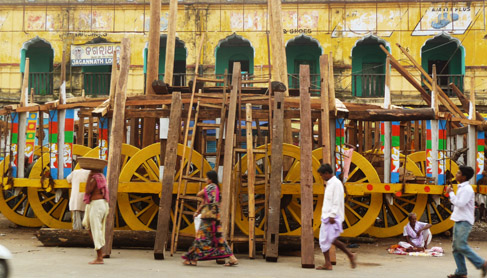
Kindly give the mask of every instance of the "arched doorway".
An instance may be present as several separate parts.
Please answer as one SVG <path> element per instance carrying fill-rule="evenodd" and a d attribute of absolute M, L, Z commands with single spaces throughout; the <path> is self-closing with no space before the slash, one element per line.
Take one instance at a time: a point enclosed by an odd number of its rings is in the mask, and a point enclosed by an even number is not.
<path fill-rule="evenodd" d="M 29 94 L 33 87 L 35 95 L 49 95 L 53 93 L 53 63 L 54 51 L 50 43 L 38 37 L 37 37 L 23 44 L 21 51 L 21 60 L 20 69 L 23 74 L 25 71 L 25 64 L 26 58 L 29 58 Z"/>
<path fill-rule="evenodd" d="M 289 88 L 299 89 L 299 71 L 300 65 L 309 65 L 310 69 L 311 89 L 320 89 L 320 79 L 319 58 L 323 51 L 319 43 L 316 39 L 304 35 L 300 35 L 287 42 L 286 47 L 286 52 L 287 66 L 289 77 Z"/>
<path fill-rule="evenodd" d="M 110 81 L 111 77 L 112 65 L 88 65 L 82 67 L 83 78 L 85 94 L 88 95 L 109 95 L 110 91 Z M 91 45 L 111 43 L 106 40 L 106 39 L 98 37 L 88 42 L 87 45 Z"/>
<path fill-rule="evenodd" d="M 386 54 L 381 50 L 380 45 L 382 45 L 389 50 L 387 43 L 377 37 L 370 35 L 372 36 L 367 36 L 357 42 L 352 51 L 352 95 L 359 97 L 384 97 L 385 77 L 385 70 Z"/>
<path fill-rule="evenodd" d="M 187 51 L 185 47 L 185 43 L 177 38 L 176 39 L 173 74 L 173 86 L 186 86 L 186 63 Z M 160 37 L 159 60 L 159 64 L 158 79 L 163 80 L 164 78 L 167 38 L 166 34 Z M 144 51 L 144 74 L 148 73 L 147 72 L 147 64 L 148 50 L 147 45 Z M 146 78 L 143 79 L 146 81 Z"/>
<path fill-rule="evenodd" d="M 462 91 L 464 86 L 465 64 L 465 51 L 460 41 L 445 34 L 442 34 L 431 39 L 427 40 L 421 49 L 421 65 L 431 76 L 433 65 L 436 65 L 436 70 L 438 79 L 438 83 L 444 92 L 449 96 L 455 96 L 454 92 L 449 88 L 448 84 L 453 83 Z"/>
<path fill-rule="evenodd" d="M 254 49 L 250 42 L 242 37 L 234 33 L 223 40 L 221 40 L 216 48 L 215 52 L 216 58 L 216 65 L 215 72 L 217 76 L 221 76 L 225 73 L 225 69 L 228 69 L 228 75 L 231 76 L 233 72 L 233 62 L 240 62 L 241 66 L 242 78 L 246 79 L 254 73 Z M 228 79 L 231 81 L 231 78 Z"/>

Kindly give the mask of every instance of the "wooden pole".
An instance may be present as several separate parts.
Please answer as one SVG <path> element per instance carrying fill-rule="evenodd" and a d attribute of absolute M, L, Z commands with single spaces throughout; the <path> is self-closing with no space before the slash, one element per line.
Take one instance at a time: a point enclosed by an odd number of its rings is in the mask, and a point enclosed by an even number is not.
<path fill-rule="evenodd" d="M 471 167 L 476 171 L 477 153 L 477 131 L 475 125 L 468 125 L 468 131 L 467 140 L 469 148 L 467 154 L 467 165 Z M 475 77 L 473 72 L 471 77 L 470 102 L 469 116 L 472 120 L 476 120 L 476 107 L 475 84 Z M 470 179 L 470 184 L 476 184 L 476 174 Z"/>
<path fill-rule="evenodd" d="M 182 109 L 181 94 L 180 92 L 173 92 L 172 95 L 171 109 L 169 121 L 168 136 L 166 146 L 166 154 L 164 159 L 161 154 L 161 161 L 164 160 L 164 170 L 162 180 L 162 184 L 161 197 L 159 207 L 157 227 L 156 238 L 154 245 L 154 259 L 159 260 L 163 260 L 165 257 L 165 250 L 168 239 L 170 216 L 172 204 L 172 194 L 177 161 L 177 151 L 181 125 L 181 113 Z"/>
<path fill-rule="evenodd" d="M 58 112 L 58 172 L 58 179 L 64 179 L 64 163 L 65 133 L 65 127 L 66 111 L 63 109 L 59 109 Z M 66 53 L 64 50 L 62 54 L 61 73 L 61 84 L 59 92 L 59 104 L 66 104 L 66 79 L 65 81 L 66 73 Z"/>
<path fill-rule="evenodd" d="M 328 84 L 330 79 L 329 78 L 329 73 L 328 56 L 329 55 L 325 54 L 320 57 L 321 87 L 320 85 L 321 94 L 320 98 L 321 102 L 321 121 L 322 143 L 323 159 L 323 163 L 331 164 L 332 158 L 332 151 L 330 143 L 330 116 L 329 92 L 329 88 Z"/>
<path fill-rule="evenodd" d="M 170 85 L 173 85 L 173 74 L 175 53 L 176 35 L 176 29 L 178 6 L 178 0 L 170 0 L 169 9 L 169 17 L 167 31 L 166 47 L 165 62 L 165 67 L 164 82 Z"/>
<path fill-rule="evenodd" d="M 109 98 L 110 96 L 109 106 L 110 108 L 113 107 L 114 98 L 116 90 L 116 87 L 118 79 L 117 51 L 113 51 L 112 66 L 111 79 L 110 83 L 110 87 Z"/>
<path fill-rule="evenodd" d="M 268 229 L 266 239 L 266 261 L 271 262 L 277 262 L 278 257 L 279 229 L 280 211 L 281 193 L 283 162 L 283 154 L 284 120 L 284 94 L 281 92 L 274 92 L 275 96 L 274 101 L 274 108 L 273 128 L 274 130 L 271 151 L 271 173 L 270 184 L 269 205 L 269 209 L 267 212 Z"/>
<path fill-rule="evenodd" d="M 18 126 L 18 133 L 17 156 L 17 178 L 24 178 L 25 162 L 25 158 L 26 136 L 27 126 L 26 122 L 27 120 L 28 112 L 22 112 L 17 116 L 19 117 Z M 24 73 L 23 81 L 21 86 L 20 99 L 20 106 L 23 107 L 27 106 L 28 102 L 28 86 L 30 70 L 30 62 L 29 58 L 26 58 L 25 68 Z"/>
<path fill-rule="evenodd" d="M 301 262 L 302 268 L 314 268 L 314 252 L 313 215 L 313 186 L 312 163 L 312 137 L 311 102 L 309 90 L 310 84 L 310 74 L 309 65 L 300 65 L 300 118 L 300 143 L 301 155 L 300 159 L 301 173 L 301 244 Z"/>
<path fill-rule="evenodd" d="M 384 153 L 383 151 L 384 157 L 384 183 L 390 183 L 391 175 L 391 131 L 392 133 L 391 126 L 391 122 L 384 122 Z M 390 93 L 390 81 L 391 83 L 390 74 L 390 59 L 388 56 L 386 59 L 386 67 L 385 90 L 384 102 L 383 109 L 390 109 L 391 102 Z"/>
<path fill-rule="evenodd" d="M 124 124 L 126 93 L 126 89 L 130 64 L 130 40 L 127 38 L 123 38 L 121 45 L 120 73 L 119 75 L 114 100 L 114 104 L 110 137 L 107 178 L 110 193 L 109 212 L 106 222 L 106 231 L 105 235 L 106 239 L 106 243 L 104 247 L 104 252 L 105 256 L 110 256 L 112 248 L 113 238 L 113 232 L 116 209 L 118 188 L 118 181 L 120 172 L 121 154 L 122 144 L 124 136 Z"/>
<path fill-rule="evenodd" d="M 150 0 L 150 20 L 149 39 L 147 61 L 146 86 L 145 91 L 146 96 L 155 94 L 152 87 L 152 82 L 158 79 L 159 67 L 160 34 L 160 22 L 161 4 L 161 0 Z M 154 143 L 155 131 L 155 125 L 156 123 L 154 118 L 146 118 L 144 121 L 142 146 L 144 147 Z"/>
<path fill-rule="evenodd" d="M 432 166 L 432 177 L 435 178 L 435 184 L 438 184 L 438 158 L 439 136 L 439 125 L 438 120 L 431 120 L 431 140 L 432 148 L 431 146 Z M 434 110 L 436 115 L 438 112 L 438 105 L 437 84 L 436 65 L 433 65 L 432 70 L 432 79 L 433 77 L 431 96 L 431 105 Z"/>
<path fill-rule="evenodd" d="M 237 84 L 240 84 L 241 74 L 241 64 L 237 62 L 233 64 L 232 82 L 233 86 L 230 95 L 230 102 L 226 126 L 226 131 L 224 151 L 222 186 L 221 215 L 221 220 L 224 237 L 227 239 L 230 225 L 230 210 L 231 192 L 233 164 L 233 145 L 236 115 L 237 105 L 237 96 L 239 89 Z"/>
<path fill-rule="evenodd" d="M 334 112 L 335 116 L 336 114 L 335 94 L 334 76 L 333 59 L 332 52 L 330 52 L 329 57 L 329 69 L 328 73 L 329 77 L 329 84 L 328 82 L 329 90 L 329 102 L 330 108 L 329 110 Z"/>
<path fill-rule="evenodd" d="M 246 133 L 247 159 L 247 173 L 248 205 L 249 233 L 249 258 L 254 259 L 256 250 L 255 247 L 255 187 L 255 165 L 253 149 L 252 122 L 252 104 L 247 102 L 246 107 Z"/>

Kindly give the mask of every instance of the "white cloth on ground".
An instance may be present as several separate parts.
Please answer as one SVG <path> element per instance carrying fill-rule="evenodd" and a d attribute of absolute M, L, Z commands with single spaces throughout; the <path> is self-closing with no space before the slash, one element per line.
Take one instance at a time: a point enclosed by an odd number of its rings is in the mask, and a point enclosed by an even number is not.
<path fill-rule="evenodd" d="M 72 222 L 72 226 L 74 230 L 82 230 L 83 228 L 82 223 L 84 212 L 85 211 L 74 210 L 76 211 L 71 211 Z"/>
<path fill-rule="evenodd" d="M 454 205 L 453 212 L 450 219 L 455 222 L 466 221 L 473 225 L 475 220 L 474 218 L 475 204 L 475 194 L 471 186 L 468 181 L 466 181 L 458 185 L 456 195 L 453 191 L 449 193 L 450 198 L 450 202 Z"/>
<path fill-rule="evenodd" d="M 334 176 L 326 182 L 326 186 L 324 196 L 321 219 L 326 219 L 330 217 L 336 218 L 338 215 L 343 222 L 344 216 L 344 187 L 341 181 Z"/>
<path fill-rule="evenodd" d="M 104 199 L 98 199 L 92 201 L 87 205 L 83 221 L 83 226 L 86 228 L 91 230 L 91 232 L 95 247 L 95 251 L 101 249 L 105 244 L 105 229 L 106 219 L 108 214 L 109 206 L 108 202 Z"/>
<path fill-rule="evenodd" d="M 69 203 L 69 211 L 85 211 L 85 204 L 83 201 L 84 193 L 80 193 L 80 183 L 87 182 L 88 177 L 91 171 L 90 170 L 78 169 L 80 170 L 75 170 L 68 175 L 67 180 L 71 185 L 71 191 Z"/>
<path fill-rule="evenodd" d="M 412 235 L 412 230 L 410 226 L 409 227 L 410 223 L 408 223 L 403 229 L 403 236 L 409 236 L 412 242 L 417 246 L 423 247 L 424 245 L 424 239 L 427 238 L 427 245 L 431 242 L 432 236 L 430 229 L 425 230 L 422 232 L 420 237 L 415 236 L 417 235 Z M 416 230 L 415 231 L 423 228 L 428 223 L 417 221 L 416 222 L 414 230 Z M 409 229 L 409 234 L 408 232 Z"/>

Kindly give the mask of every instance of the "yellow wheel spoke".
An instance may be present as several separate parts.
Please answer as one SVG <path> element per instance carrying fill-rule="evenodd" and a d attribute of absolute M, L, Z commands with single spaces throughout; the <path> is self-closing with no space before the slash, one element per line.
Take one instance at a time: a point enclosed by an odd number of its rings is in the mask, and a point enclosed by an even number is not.
<path fill-rule="evenodd" d="M 433 206 L 432 206 L 438 218 L 439 218 L 441 222 L 444 221 L 443 217 L 442 217 L 437 208 L 434 204 Z"/>
<path fill-rule="evenodd" d="M 50 215 L 57 209 L 60 204 L 60 202 L 56 203 L 55 203 L 53 207 L 48 211 L 49 216 Z"/>
<path fill-rule="evenodd" d="M 361 179 L 356 181 L 357 183 L 361 183 L 366 182 L 368 178 L 366 177 L 365 177 Z"/>
<path fill-rule="evenodd" d="M 62 206 L 59 207 L 61 207 L 60 212 L 60 214 L 58 218 L 59 221 L 63 221 L 62 220 L 64 216 L 65 211 L 68 203 L 67 200 L 64 200 L 60 203 L 62 203 Z"/>
<path fill-rule="evenodd" d="M 362 216 L 361 216 L 347 204 L 345 204 L 345 207 L 349 209 L 348 210 L 354 214 L 358 219 L 362 219 Z"/>
<path fill-rule="evenodd" d="M 368 209 L 370 206 L 364 203 L 358 201 L 352 198 L 348 198 L 347 201 L 350 202 L 354 203 L 358 205 Z"/>
<path fill-rule="evenodd" d="M 159 169 L 154 169 L 155 165 L 156 164 L 152 162 L 154 161 L 150 161 L 153 163 L 148 163 L 147 161 L 142 164 L 145 165 L 145 168 L 147 172 L 147 173 L 151 179 L 151 180 L 155 180 L 158 181 L 159 179 Z"/>
<path fill-rule="evenodd" d="M 352 170 L 353 171 L 349 173 L 348 180 L 352 180 L 350 179 L 358 172 L 359 168 L 360 167 L 356 167 Z"/>
<path fill-rule="evenodd" d="M 49 202 L 55 198 L 55 195 L 53 195 L 45 199 L 40 202 L 42 205 L 48 202 Z"/>
<path fill-rule="evenodd" d="M 452 214 L 451 210 L 447 208 L 444 204 L 440 203 L 440 206 L 451 215 Z"/>
<path fill-rule="evenodd" d="M 414 201 L 408 200 L 410 199 L 400 198 L 400 197 L 396 199 L 399 200 L 400 200 L 404 202 L 404 203 L 408 203 L 414 205 L 417 203 Z"/>
<path fill-rule="evenodd" d="M 28 196 L 23 195 L 20 201 L 18 202 L 17 203 L 17 204 L 11 209 L 15 211 L 23 202 L 26 198 Z"/>
<path fill-rule="evenodd" d="M 292 206 L 288 206 L 288 209 L 292 217 L 301 225 L 301 220 L 299 215 L 298 217 L 298 214 L 290 207 Z"/>
<path fill-rule="evenodd" d="M 152 200 L 152 197 L 150 196 L 142 196 L 144 197 L 140 197 L 135 199 L 130 200 L 130 202 L 128 203 L 132 204 L 137 202 L 141 202 L 144 201 L 148 203 L 148 201 Z"/>
<path fill-rule="evenodd" d="M 137 216 L 140 218 L 145 212 L 149 210 L 150 207 L 151 209 L 151 205 L 149 205 L 147 206 L 138 212 Z"/>
<path fill-rule="evenodd" d="M 138 177 L 139 179 L 144 181 L 146 182 L 150 182 L 152 181 L 147 178 L 141 175 L 136 172 L 134 172 L 134 176 Z"/>
<path fill-rule="evenodd" d="M 285 211 L 285 209 L 281 209 L 281 213 L 285 224 L 286 230 L 288 232 L 290 232 L 291 231 L 288 221 Z"/>

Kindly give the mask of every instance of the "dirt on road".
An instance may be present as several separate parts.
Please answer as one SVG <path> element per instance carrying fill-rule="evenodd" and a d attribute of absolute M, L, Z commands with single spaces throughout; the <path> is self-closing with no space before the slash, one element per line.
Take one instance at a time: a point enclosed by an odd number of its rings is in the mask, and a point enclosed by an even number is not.
<path fill-rule="evenodd" d="M 454 271 L 455 265 L 451 252 L 451 241 L 447 238 L 434 237 L 431 246 L 441 246 L 445 251 L 445 257 L 418 257 L 394 255 L 388 254 L 386 250 L 390 245 L 396 243 L 398 239 L 391 239 L 379 240 L 375 243 L 359 243 L 352 251 L 358 254 L 358 265 L 357 269 L 351 269 L 347 259 L 343 253 L 337 251 L 337 264 L 332 271 L 322 271 L 301 268 L 300 258 L 296 256 L 280 256 L 277 263 L 268 263 L 260 256 L 253 260 L 248 259 L 245 254 L 237 254 L 240 264 L 234 267 L 227 267 L 217 264 L 213 261 L 201 262 L 195 267 L 182 265 L 181 252 L 162 261 L 153 260 L 153 250 L 114 249 L 111 258 L 105 260 L 105 265 L 88 265 L 89 261 L 94 258 L 95 252 L 90 248 L 75 248 L 43 247 L 34 234 L 36 230 L 16 227 L 0 215 L 0 243 L 8 248 L 13 254 L 13 258 L 10 262 L 12 277 L 101 277 L 105 278 L 114 277 L 118 278 L 125 277 L 210 277 L 223 276 L 235 278 L 242 277 L 294 277 L 392 277 L 396 278 L 409 277 L 444 277 Z M 487 241 L 470 241 L 470 246 L 483 257 L 487 259 Z M 323 257 L 318 247 L 315 251 L 315 265 L 323 264 Z M 469 277 L 479 277 L 480 273 L 468 262 Z M 484 230 L 476 231 L 475 239 L 487 239 L 487 234 Z"/>

